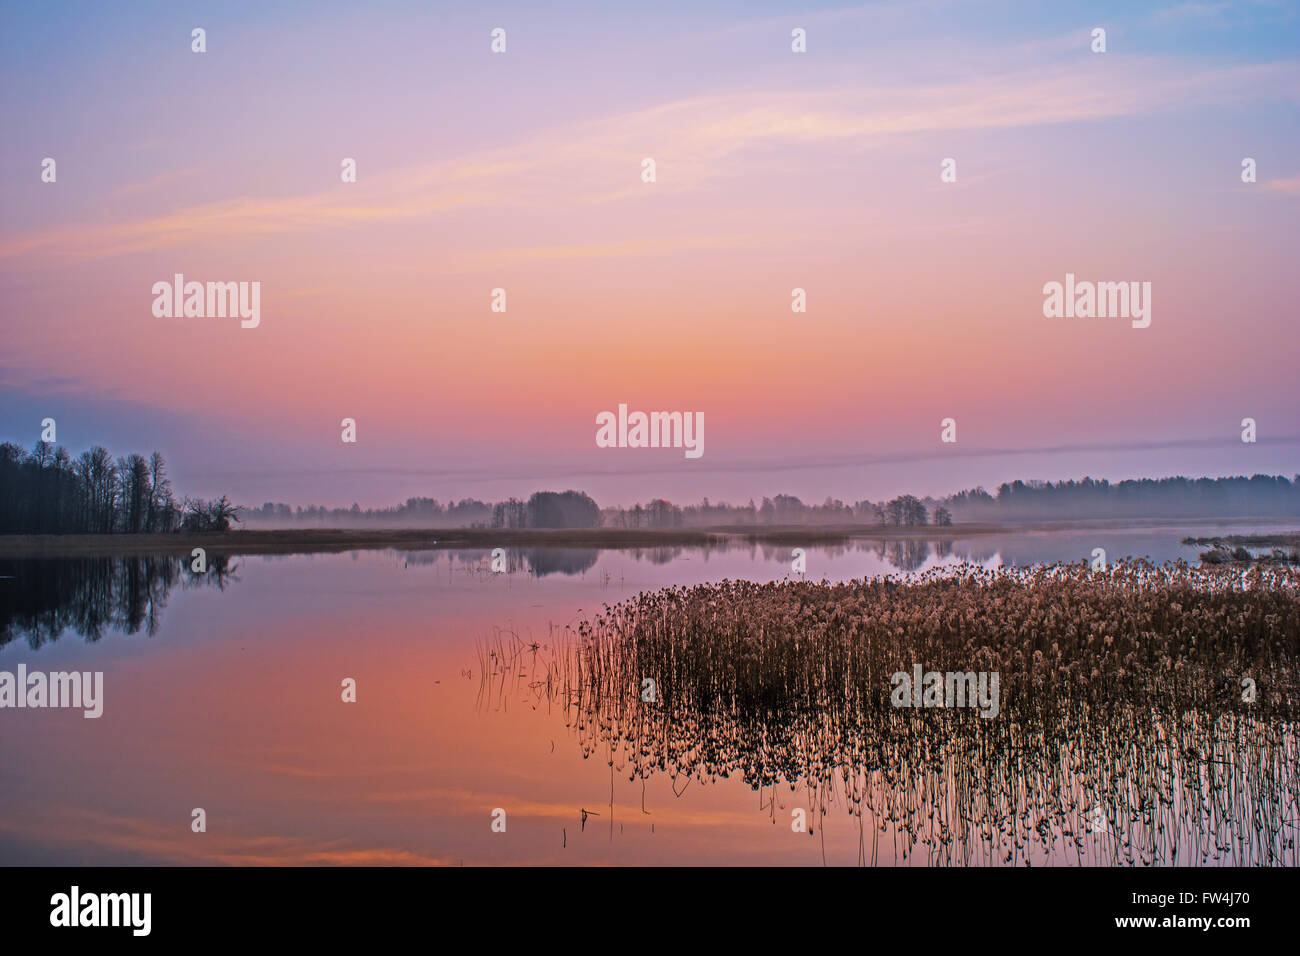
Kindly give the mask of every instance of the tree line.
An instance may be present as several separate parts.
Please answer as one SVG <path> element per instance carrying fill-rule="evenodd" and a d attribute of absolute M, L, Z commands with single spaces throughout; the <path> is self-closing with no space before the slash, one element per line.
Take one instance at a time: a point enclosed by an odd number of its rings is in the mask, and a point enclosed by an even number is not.
<path fill-rule="evenodd" d="M 773 498 L 764 497 L 758 506 L 751 500 L 747 505 L 735 506 L 724 503 L 712 503 L 706 498 L 698 505 L 679 506 L 661 498 L 629 508 L 606 508 L 603 513 L 605 526 L 625 529 L 763 525 L 821 525 L 876 524 L 883 526 L 917 527 L 930 525 L 945 526 L 952 524 L 952 513 L 945 507 L 932 502 L 928 505 L 913 495 L 901 495 L 891 500 L 874 503 L 866 499 L 850 504 L 828 497 L 822 505 L 808 505 L 794 495 L 778 495 Z"/>
<path fill-rule="evenodd" d="M 249 526 L 269 528 L 320 527 L 379 527 L 386 526 L 406 528 L 439 527 L 486 527 L 492 517 L 494 505 L 472 498 L 443 502 L 431 497 L 410 497 L 403 504 L 382 508 L 361 508 L 357 502 L 346 508 L 341 507 L 331 508 L 313 504 L 295 507 L 283 502 L 266 502 L 260 507 L 240 510 L 244 521 Z"/>
<path fill-rule="evenodd" d="M 606 526 L 625 528 L 694 527 L 745 525 L 830 525 L 869 524 L 885 527 L 949 526 L 955 521 L 1067 520 L 1120 518 L 1300 517 L 1300 478 L 1258 474 L 1251 477 L 1133 479 L 1112 483 L 1104 479 L 1064 480 L 1056 483 L 1032 480 L 1002 483 L 993 494 L 980 487 L 939 498 L 904 495 L 876 502 L 865 499 L 850 503 L 829 497 L 821 504 L 808 504 L 793 495 L 779 495 L 743 505 L 712 503 L 706 497 L 700 504 L 680 506 L 659 498 L 630 508 L 608 508 L 603 511 Z"/>
<path fill-rule="evenodd" d="M 570 490 L 563 492 L 540 491 L 523 500 L 514 497 L 495 504 L 471 498 L 443 503 L 435 498 L 413 496 L 400 505 L 387 508 L 361 508 L 356 502 L 349 508 L 329 508 L 313 505 L 295 508 L 287 504 L 269 502 L 245 512 L 246 523 L 251 526 L 284 528 L 299 527 L 464 527 L 509 529 L 542 528 L 560 529 L 601 527 L 601 508 L 584 492 Z"/>
<path fill-rule="evenodd" d="M 864 499 L 849 503 L 829 497 L 818 506 L 786 493 L 743 505 L 709 502 L 681 506 L 662 498 L 629 507 L 601 507 L 581 491 L 539 491 L 527 498 L 491 503 L 469 498 L 443 503 L 428 497 L 409 497 L 403 505 L 382 509 L 298 507 L 268 502 L 256 510 L 237 507 L 225 496 L 212 500 L 174 497 L 162 455 L 114 457 L 100 445 L 72 458 L 66 449 L 41 441 L 29 453 L 13 443 L 0 444 L 0 534 L 126 533 L 227 530 L 238 520 L 259 527 L 346 527 L 611 528 L 635 529 L 769 525 L 874 525 L 884 527 L 950 526 L 953 522 L 1118 518 L 1300 517 L 1300 478 L 1264 475 L 1193 479 L 1178 477 L 1112 482 L 1088 478 L 1056 482 L 1020 481 L 1004 483 L 992 494 L 980 486 L 938 499 L 905 494 L 877 502 Z"/>
<path fill-rule="evenodd" d="M 153 533 L 179 531 L 224 531 L 239 519 L 239 509 L 225 496 L 211 501 L 195 498 L 177 499 L 172 490 L 163 456 L 155 451 L 148 459 L 136 453 L 115 459 L 105 447 L 95 446 L 74 459 L 66 449 L 40 440 L 29 453 L 13 443 L 0 443 L 0 534 L 80 534 Z"/>
<path fill-rule="evenodd" d="M 951 495 L 943 501 L 961 520 L 1033 519 L 1054 520 L 1101 518 L 1292 517 L 1300 515 L 1300 473 L 1290 479 L 1280 475 L 1259 475 L 1193 479 L 1180 477 L 1133 479 L 1112 483 L 1104 479 L 1063 480 L 1055 483 L 1046 481 L 1017 481 L 1001 484 L 993 495 L 981 487 Z"/>

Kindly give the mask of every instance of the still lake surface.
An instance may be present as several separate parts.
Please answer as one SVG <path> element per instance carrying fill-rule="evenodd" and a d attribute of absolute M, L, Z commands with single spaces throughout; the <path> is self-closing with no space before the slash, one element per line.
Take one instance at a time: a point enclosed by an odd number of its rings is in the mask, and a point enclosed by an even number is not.
<path fill-rule="evenodd" d="M 628 764 L 581 729 L 561 701 L 531 680 L 527 655 L 508 668 L 484 667 L 484 650 L 513 640 L 550 646 L 608 604 L 660 587 L 730 579 L 780 580 L 790 575 L 791 547 L 746 544 L 725 549 L 508 549 L 511 571 L 492 574 L 490 550 L 233 557 L 196 581 L 182 571 L 180 554 L 153 560 L 81 559 L 0 562 L 0 671 L 103 671 L 103 717 L 85 720 L 80 710 L 0 710 L 0 864 L 842 864 L 1127 863 L 1103 831 L 1069 843 L 1069 853 L 1037 857 L 1010 832 L 993 847 L 955 856 L 910 841 L 834 789 L 812 792 L 801 782 L 756 788 L 739 777 L 704 781 L 659 773 L 631 780 Z M 1181 537 L 1284 530 L 1272 526 L 1191 525 L 1176 527 L 998 534 L 943 542 L 862 542 L 807 549 L 807 579 L 839 580 L 912 571 L 965 560 L 988 565 L 1083 561 L 1101 546 L 1112 561 L 1126 555 L 1195 561 L 1200 548 L 1179 544 Z M 1194 833 L 1173 863 L 1292 862 L 1294 857 L 1239 859 L 1240 847 L 1189 850 Z M 807 809 L 810 833 L 791 830 L 792 812 Z M 340 700 L 343 678 L 356 680 L 356 703 Z M 207 832 L 191 832 L 192 809 L 206 811 Z M 493 832 L 493 814 L 505 810 L 506 832 Z"/>

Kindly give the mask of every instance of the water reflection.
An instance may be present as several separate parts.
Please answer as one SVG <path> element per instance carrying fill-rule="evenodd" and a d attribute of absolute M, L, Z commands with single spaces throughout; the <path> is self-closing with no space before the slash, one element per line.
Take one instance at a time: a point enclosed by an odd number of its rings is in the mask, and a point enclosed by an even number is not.
<path fill-rule="evenodd" d="M 236 577 L 236 558 L 211 555 L 205 572 L 193 572 L 189 555 L 176 556 L 13 559 L 0 561 L 0 647 L 21 637 L 34 649 L 69 629 L 94 642 L 110 631 L 155 633 L 169 593 L 175 586 L 223 588 Z M 1158 560 L 1194 556 L 1197 550 L 1179 544 L 1187 528 L 1160 529 L 1041 533 L 1023 532 L 965 538 L 856 539 L 805 546 L 809 556 L 808 578 L 859 576 L 893 572 L 914 573 L 967 561 L 984 565 L 1027 565 L 1088 560 L 1094 547 L 1104 547 L 1113 560 L 1125 554 L 1154 554 Z M 779 579 L 791 576 L 792 545 L 750 541 L 737 536 L 701 546 L 673 546 L 609 550 L 543 547 L 386 552 L 399 558 L 403 566 L 446 568 L 450 573 L 489 578 L 498 570 L 513 575 L 581 577 L 596 569 L 609 579 L 612 555 L 669 572 L 681 562 L 708 562 L 724 557 L 746 559 L 755 565 L 745 576 Z M 290 562 L 292 555 L 259 556 L 262 562 Z"/>
<path fill-rule="evenodd" d="M 529 548 L 523 552 L 523 557 L 534 576 L 543 577 L 551 574 L 580 575 L 596 566 L 599 556 L 599 550 L 578 548 L 543 548 Z"/>
<path fill-rule="evenodd" d="M 699 546 L 673 546 L 609 550 L 541 547 L 387 552 L 409 567 L 444 567 L 451 573 L 487 578 L 500 569 L 507 575 L 582 577 L 595 569 L 609 580 L 614 556 L 668 572 L 690 560 L 696 569 L 722 557 L 746 559 L 755 566 L 743 573 L 758 580 L 790 577 L 793 547 L 804 546 L 809 555 L 808 578 L 872 575 L 897 571 L 912 574 L 934 567 L 962 563 L 1027 566 L 1088 561 L 1095 547 L 1104 547 L 1112 562 L 1126 555 L 1150 555 L 1159 561 L 1181 558 L 1196 560 L 1200 549 L 1180 544 L 1185 534 L 1205 534 L 1204 527 L 1176 527 L 1039 532 L 1025 531 L 960 538 L 859 539 L 803 545 L 750 541 L 738 536 Z M 95 642 L 110 631 L 155 633 L 169 591 L 176 586 L 211 586 L 221 589 L 235 579 L 235 559 L 212 555 L 205 572 L 193 572 L 188 556 L 112 557 L 0 560 L 0 647 L 21 637 L 34 649 L 69 629 Z M 262 562 L 288 562 L 292 555 L 260 556 Z M 1212 530 L 1224 535 L 1233 529 L 1220 527 Z"/>
<path fill-rule="evenodd" d="M 176 587 L 213 587 L 223 591 L 229 582 L 238 580 L 236 559 L 214 554 L 206 559 L 205 571 L 194 571 L 191 559 L 166 556 L 61 558 L 55 559 L 0 560 L 0 647 L 22 638 L 34 650 L 69 630 L 92 642 L 111 632 L 156 634 L 170 592 Z"/>
<path fill-rule="evenodd" d="M 658 713 L 639 700 L 643 659 L 607 655 L 596 671 L 559 667 L 560 638 L 599 607 L 674 584 L 791 578 L 789 549 L 743 545 L 722 553 L 685 549 L 668 565 L 607 549 L 586 573 L 536 575 L 523 550 L 508 555 L 509 574 L 492 572 L 492 550 L 245 557 L 193 582 L 188 560 L 50 563 L 0 566 L 0 588 L 8 647 L 0 647 L 0 670 L 104 670 L 107 703 L 102 719 L 36 708 L 4 711 L 0 767 L 0 862 L 23 864 L 416 862 L 617 864 L 879 862 L 1128 862 L 1295 862 L 1297 713 L 1273 708 L 1271 693 L 1295 701 L 1297 621 L 1293 606 L 1245 607 L 1235 592 L 1204 602 L 1148 600 L 1141 617 L 1101 617 L 1047 580 L 1035 600 L 1006 606 L 1001 617 L 967 621 L 959 593 L 926 607 L 897 581 L 876 583 L 889 600 L 811 625 L 796 658 L 701 640 L 660 644 Z M 974 669 L 1003 672 L 1004 709 L 993 722 L 958 712 L 913 711 L 905 718 L 865 692 L 863 664 L 887 668 L 885 622 L 915 638 L 931 621 L 966 628 L 1005 657 Z M 1059 671 L 1051 641 L 1059 640 L 1064 661 L 1089 661 L 1107 678 L 1088 695 L 1039 695 L 1041 712 L 1012 698 L 1041 645 L 1048 677 Z M 1139 686 L 1113 682 L 1125 656 L 1147 652 L 1147 631 L 1169 633 L 1185 645 L 1157 675 L 1177 684 L 1145 710 Z M 848 581 L 889 571 L 874 551 L 854 543 L 808 550 L 809 577 Z M 763 596 L 776 586 L 756 583 L 745 611 L 708 622 L 712 633 L 777 622 Z M 200 790 L 223 814 L 223 826 L 195 841 L 183 813 Z M 877 628 L 878 654 L 840 657 L 835 627 Z M 159 640 L 48 641 L 63 626 L 89 635 L 156 626 Z M 1242 668 L 1254 667 L 1264 708 L 1246 709 L 1228 699 Z M 520 636 L 484 668 L 474 647 L 498 628 Z M 488 815 L 495 806 L 509 808 L 510 839 L 489 832 Z M 360 706 L 339 701 L 342 677 L 358 679 Z M 1210 641 L 1220 628 L 1195 612 L 1220 614 L 1236 631 Z M 790 830 L 794 807 L 807 808 L 810 834 Z M 944 668 L 953 660 L 926 652 L 925 664 Z M 1097 807 L 1110 831 L 1089 832 Z M 791 592 L 815 595 L 818 586 L 801 582 Z M 581 809 L 601 813 L 583 829 Z M 1082 654 L 1069 641 L 1097 643 Z"/>

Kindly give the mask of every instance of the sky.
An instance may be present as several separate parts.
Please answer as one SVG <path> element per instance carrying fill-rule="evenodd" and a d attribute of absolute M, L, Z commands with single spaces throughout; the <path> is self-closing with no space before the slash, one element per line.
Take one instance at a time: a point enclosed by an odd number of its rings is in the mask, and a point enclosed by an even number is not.
<path fill-rule="evenodd" d="M 543 489 L 583 488 L 605 505 L 796 494 L 809 501 L 937 494 L 1010 480 L 1300 472 L 1295 305 L 1300 293 L 1300 3 L 709 3 L 380 3 L 6 4 L 0 29 L 0 438 L 31 447 L 48 417 L 69 450 L 163 451 L 178 491 L 241 502 L 385 506 L 415 495 L 493 500 Z M 702 412 L 705 450 L 596 447 L 596 416 L 623 403 L 632 410 Z M 153 285 L 181 273 L 187 281 L 260 282 L 261 320 L 155 316 Z M 1151 321 L 1044 316 L 1045 283 L 1081 280 L 1151 282 Z M 1256 420 L 1257 442 L 1242 442 L 1242 419 Z M 356 443 L 341 441 L 343 418 L 356 420 Z M 805 289 L 807 312 L 792 312 L 792 289 Z M 505 30 L 506 52 L 491 51 L 493 29 Z M 506 311 L 492 312 L 493 289 L 506 290 Z M 1106 30 L 1106 52 L 1093 52 L 1093 29 Z M 356 160 L 356 182 L 343 182 L 343 159 Z M 806 53 L 792 51 L 794 29 L 806 31 Z M 56 160 L 55 182 L 41 181 L 44 159 Z M 192 51 L 193 29 L 205 30 L 206 52 Z M 1243 159 L 1255 160 L 1256 181 L 1242 182 Z M 943 160 L 955 159 L 956 181 L 942 181 Z M 940 440 L 951 417 L 957 441 Z"/>

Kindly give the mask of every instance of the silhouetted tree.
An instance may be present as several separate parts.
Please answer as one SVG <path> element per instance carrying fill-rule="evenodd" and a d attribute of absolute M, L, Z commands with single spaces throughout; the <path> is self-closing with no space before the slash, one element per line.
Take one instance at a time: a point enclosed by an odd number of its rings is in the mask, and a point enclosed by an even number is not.
<path fill-rule="evenodd" d="M 181 526 L 183 530 L 193 532 L 222 532 L 230 530 L 231 521 L 239 522 L 239 508 L 231 503 L 225 495 L 218 499 L 210 501 L 186 498 L 184 514 Z"/>
<path fill-rule="evenodd" d="M 165 473 L 165 461 L 156 451 L 147 462 L 141 455 L 128 455 L 115 462 L 107 450 L 97 445 L 73 461 L 66 449 L 38 441 L 29 455 L 13 443 L 0 444 L 0 533 L 54 534 L 170 531 L 178 527 L 179 517 Z"/>
<path fill-rule="evenodd" d="M 526 506 L 527 526 L 533 528 L 589 528 L 600 527 L 602 520 L 599 506 L 586 493 L 570 490 L 562 493 L 548 492 L 537 492 L 530 497 Z"/>

